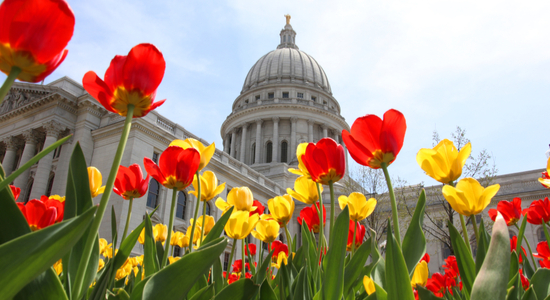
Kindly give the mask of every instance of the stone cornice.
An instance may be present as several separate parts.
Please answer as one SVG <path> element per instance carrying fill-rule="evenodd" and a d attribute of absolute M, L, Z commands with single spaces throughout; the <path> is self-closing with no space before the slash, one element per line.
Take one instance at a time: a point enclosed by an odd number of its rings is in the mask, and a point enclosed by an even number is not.
<path fill-rule="evenodd" d="M 90 113 L 100 118 L 107 114 L 108 112 L 103 106 L 95 101 L 85 98 L 83 99 L 79 99 L 78 106 L 78 110 L 81 111 L 85 111 Z"/>
<path fill-rule="evenodd" d="M 59 101 L 58 105 L 64 108 L 68 108 L 69 112 L 74 112 L 75 102 L 64 97 L 58 94 L 49 94 L 44 97 L 34 101 L 26 105 L 17 108 L 7 112 L 0 116 L 0 122 L 13 118 L 20 115 L 34 110 L 48 103 Z"/>

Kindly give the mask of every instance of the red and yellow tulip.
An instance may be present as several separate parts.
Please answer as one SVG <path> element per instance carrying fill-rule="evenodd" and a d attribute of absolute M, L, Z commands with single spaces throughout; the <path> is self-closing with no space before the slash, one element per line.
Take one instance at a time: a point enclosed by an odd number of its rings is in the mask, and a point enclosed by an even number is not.
<path fill-rule="evenodd" d="M 158 165 L 149 158 L 144 158 L 144 165 L 147 173 L 160 183 L 167 188 L 172 189 L 182 190 L 189 186 L 192 182 L 199 165 L 200 159 L 200 154 L 196 149 L 192 148 L 185 149 L 175 146 L 169 146 L 160 156 Z"/>
<path fill-rule="evenodd" d="M 146 194 L 148 186 L 149 179 L 149 175 L 143 180 L 143 174 L 141 168 L 138 164 L 133 164 L 128 167 L 119 166 L 118 172 L 115 181 L 113 191 L 120 196 L 127 200 L 135 198 L 139 198 Z"/>
<path fill-rule="evenodd" d="M 330 138 L 324 138 L 315 143 L 309 143 L 304 154 L 301 158 L 313 181 L 318 183 L 327 185 L 339 181 L 344 176 L 346 167 L 345 162 L 345 153 L 343 147 Z"/>

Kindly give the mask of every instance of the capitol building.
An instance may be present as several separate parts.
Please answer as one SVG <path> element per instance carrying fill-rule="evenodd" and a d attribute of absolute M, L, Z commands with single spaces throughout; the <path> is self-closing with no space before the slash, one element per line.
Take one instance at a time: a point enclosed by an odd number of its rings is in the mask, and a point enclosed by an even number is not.
<path fill-rule="evenodd" d="M 213 171 L 221 182 L 226 182 L 226 191 L 218 195 L 225 199 L 232 187 L 248 186 L 252 190 L 254 197 L 266 206 L 268 199 L 285 194 L 288 187 L 292 188 L 297 176 L 287 171 L 297 167 L 296 148 L 299 143 L 315 142 L 324 137 L 330 137 L 342 144 L 341 132 L 351 128 L 341 115 L 341 105 L 333 94 L 328 78 L 320 63 L 297 46 L 296 34 L 287 17 L 287 23 L 280 32 L 280 41 L 276 48 L 258 59 L 244 78 L 242 90 L 236 97 L 231 107 L 226 107 L 228 114 L 220 129 L 223 145 L 218 145 L 214 155 L 206 169 Z M 83 89 L 82 84 L 66 76 L 44 85 L 16 82 L 0 107 L 0 159 L 7 175 L 26 162 L 42 149 L 63 137 L 72 134 L 72 139 L 46 156 L 15 180 L 14 185 L 21 188 L 20 202 L 38 198 L 42 195 L 65 194 L 69 158 L 75 145 L 80 143 L 88 165 L 97 167 L 107 178 L 123 127 L 125 117 L 107 111 Z M 155 161 L 174 139 L 194 138 L 207 145 L 212 138 L 201 138 L 188 131 L 183 126 L 164 117 L 156 111 L 152 111 L 146 117 L 134 119 L 121 164 L 125 166 L 136 163 L 143 168 L 143 158 L 148 157 Z M 502 185 L 491 206 L 495 207 L 499 200 L 522 197 L 524 209 L 530 202 L 550 195 L 537 181 L 542 169 L 499 176 L 495 180 Z M 129 228 L 135 228 L 142 222 L 146 213 L 160 206 L 152 218 L 153 223 L 168 224 L 172 192 L 151 178 L 147 194 L 134 202 Z M 194 187 L 178 192 L 174 231 L 186 232 L 197 199 L 188 193 Z M 129 202 L 113 193 L 108 206 L 114 206 L 119 233 L 124 230 Z M 429 242 L 428 251 L 432 257 L 430 268 L 437 271 L 446 255 L 436 240 Z M 304 204 L 297 201 L 294 216 L 289 225 L 291 236 L 297 235 L 300 246 L 300 226 L 296 219 Z M 526 234 L 533 246 L 545 237 L 539 227 L 529 225 Z M 110 212 L 100 226 L 100 237 L 111 240 Z M 211 201 L 205 204 L 207 213 L 218 219 L 222 214 Z M 227 262 L 232 241 L 222 256 L 222 262 Z M 323 196 L 325 205 L 331 205 L 327 187 Z M 344 193 L 343 185 L 336 184 L 336 197 Z M 144 251 L 138 243 L 132 253 L 138 255 Z M 256 243 L 258 248 L 262 246 L 260 241 L 250 237 L 250 243 Z M 182 255 L 178 248 L 174 255 Z M 98 204 L 100 196 L 93 200 Z M 325 235 L 329 234 L 327 225 Z"/>

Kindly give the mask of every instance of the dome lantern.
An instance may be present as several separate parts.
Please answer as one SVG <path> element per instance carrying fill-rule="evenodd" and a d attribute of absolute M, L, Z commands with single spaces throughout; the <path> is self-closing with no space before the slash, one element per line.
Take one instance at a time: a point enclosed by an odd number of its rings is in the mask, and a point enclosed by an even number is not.
<path fill-rule="evenodd" d="M 295 44 L 295 40 L 296 32 L 295 32 L 290 24 L 290 20 L 291 16 L 287 14 L 288 15 L 285 15 L 286 20 L 286 24 L 284 28 L 284 29 L 281 30 L 280 35 L 280 43 L 276 49 L 287 48 L 299 49 L 297 45 Z"/>

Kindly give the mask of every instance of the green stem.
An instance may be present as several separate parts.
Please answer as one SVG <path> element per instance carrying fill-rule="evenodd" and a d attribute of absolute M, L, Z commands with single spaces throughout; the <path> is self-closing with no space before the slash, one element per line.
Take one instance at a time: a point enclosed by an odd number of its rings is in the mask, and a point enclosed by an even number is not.
<path fill-rule="evenodd" d="M 164 268 L 165 267 L 167 262 L 168 252 L 170 245 L 173 225 L 175 214 L 176 201 L 176 197 L 178 192 L 177 188 L 173 188 L 173 192 L 171 205 L 169 223 L 167 233 L 167 239 L 165 244 L 165 248 L 162 260 L 160 264 L 160 269 Z"/>
<path fill-rule="evenodd" d="M 175 246 L 172 246 L 170 249 L 170 256 L 174 257 L 173 256 L 173 251 Z"/>
<path fill-rule="evenodd" d="M 224 278 L 224 285 L 227 284 L 227 280 L 229 279 L 229 275 L 231 274 L 232 262 L 235 249 L 236 245 L 236 239 L 234 239 L 231 252 L 230 251 L 230 255 L 228 265 L 226 272 L 226 278 Z"/>
<path fill-rule="evenodd" d="M 319 199 L 319 207 L 316 206 L 318 205 L 314 205 L 319 215 L 320 224 L 318 248 L 320 252 L 324 238 L 324 225 L 322 212 L 324 207 L 322 197 L 322 193 L 320 189 L 320 184 L 316 182 Z M 312 228 L 309 229 L 312 230 Z"/>
<path fill-rule="evenodd" d="M 195 228 L 197 223 L 197 218 L 199 207 L 201 197 L 200 190 L 200 179 L 199 172 L 197 169 L 196 175 L 196 179 L 198 183 L 198 187 L 197 200 L 194 213 L 193 225 L 192 226 L 190 238 L 190 253 L 192 252 L 193 248 L 192 244 L 193 244 Z"/>
<path fill-rule="evenodd" d="M 258 265 L 261 266 L 263 262 L 263 258 L 264 260 L 263 255 L 264 251 L 263 246 L 264 242 L 262 241 L 260 245 L 261 245 L 260 249 L 260 253 Z"/>
<path fill-rule="evenodd" d="M 471 223 L 472 223 L 476 240 L 475 243 L 477 249 L 477 247 L 479 239 L 478 228 L 476 220 L 474 215 L 471 215 L 470 218 Z"/>
<path fill-rule="evenodd" d="M 542 225 L 546 239 L 549 244 L 550 242 L 550 236 L 546 227 L 547 223 L 546 225 L 546 222 L 543 221 Z"/>
<path fill-rule="evenodd" d="M 203 206 L 202 218 L 201 228 L 200 243 L 202 244 L 203 239 L 204 235 L 204 229 L 206 221 L 205 217 L 206 213 L 206 207 L 207 203 L 206 202 L 202 202 Z"/>
<path fill-rule="evenodd" d="M 352 250 L 351 248 L 352 252 L 351 255 L 352 257 L 355 251 L 355 239 L 357 227 L 357 221 L 354 221 L 354 228 L 352 242 Z"/>
<path fill-rule="evenodd" d="M 128 228 L 129 226 L 129 222 L 131 218 L 132 207 L 133 203 L 133 198 L 130 198 L 129 200 L 129 204 L 127 218 L 126 222 L 125 227 L 121 241 L 121 243 L 123 242 L 126 237 Z"/>
<path fill-rule="evenodd" d="M 0 104 L 2 103 L 5 97 L 9 91 L 12 85 L 17 77 L 21 72 L 22 71 L 19 67 L 13 66 L 11 70 L 0 89 Z"/>
<path fill-rule="evenodd" d="M 471 246 L 469 240 L 469 238 L 467 228 L 465 223 L 464 216 L 460 214 L 459 213 L 462 228 L 463 232 L 464 240 L 470 251 L 470 253 L 472 253 Z"/>
<path fill-rule="evenodd" d="M 73 287 L 71 299 L 80 299 L 84 277 L 93 247 L 97 237 L 98 230 L 101 224 L 102 219 L 112 191 L 118 170 L 128 138 L 131 127 L 132 119 L 135 105 L 129 104 L 127 108 L 127 114 L 117 150 L 113 162 L 108 179 L 106 184 L 105 191 L 102 196 L 101 200 L 87 238 L 77 271 Z"/>
<path fill-rule="evenodd" d="M 241 241 L 242 247 L 242 254 L 241 259 L 242 257 L 241 268 L 241 278 L 245 278 L 246 277 L 245 274 L 245 246 L 244 237 Z"/>
<path fill-rule="evenodd" d="M 265 259 L 270 259 L 268 260 L 272 261 L 272 257 L 270 255 L 272 245 L 271 241 L 269 244 L 268 242 L 268 257 Z M 269 272 L 268 275 L 270 283 L 272 279 L 272 277 L 271 277 L 273 273 L 272 271 L 272 267 L 271 263 L 268 264 L 269 268 Z"/>
<path fill-rule="evenodd" d="M 289 231 L 287 227 L 287 224 L 284 224 L 284 226 L 287 242 L 288 247 L 289 251 L 289 253 L 292 253 L 292 239 Z"/>
<path fill-rule="evenodd" d="M 529 250 L 531 259 L 533 263 L 535 271 L 537 270 L 536 260 L 535 259 L 533 255 L 532 249 L 528 240 L 525 235 L 523 235 L 523 239 L 526 243 Z M 518 254 L 518 256 L 522 254 L 518 251 L 521 251 L 521 244 L 523 244 L 519 241 L 517 241 L 517 246 L 516 251 Z M 514 224 L 514 225 L 519 232 L 520 230 L 520 228 L 516 225 L 518 224 Z M 526 218 L 525 219 L 526 221 Z"/>
<path fill-rule="evenodd" d="M 398 216 L 397 206 L 394 191 L 392 185 L 390 176 L 387 169 L 387 164 L 382 162 L 381 166 L 383 170 L 388 188 L 388 191 L 390 196 L 392 211 L 392 218 L 394 230 L 394 234 L 396 239 L 399 246 L 401 246 L 401 242 L 400 231 Z"/>
<path fill-rule="evenodd" d="M 331 181 L 329 181 L 330 194 L 331 200 L 330 222 L 330 226 L 329 237 L 332 238 L 334 224 L 335 202 L 334 195 L 334 191 L 333 182 Z"/>

